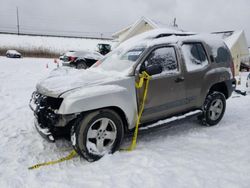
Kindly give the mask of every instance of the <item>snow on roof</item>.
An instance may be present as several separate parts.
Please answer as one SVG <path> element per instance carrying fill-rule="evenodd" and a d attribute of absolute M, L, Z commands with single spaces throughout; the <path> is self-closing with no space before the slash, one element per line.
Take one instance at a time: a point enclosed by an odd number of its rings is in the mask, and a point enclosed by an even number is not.
<path fill-rule="evenodd" d="M 7 53 L 14 54 L 21 54 L 16 50 L 7 50 L 6 54 Z"/>
<path fill-rule="evenodd" d="M 112 34 L 112 37 L 116 38 L 118 36 L 122 33 L 130 29 L 133 25 L 134 24 L 130 25 Z"/>
<path fill-rule="evenodd" d="M 151 39 L 153 39 L 158 36 L 162 34 L 183 34 L 183 32 L 173 30 L 169 29 L 153 29 L 155 30 L 151 30 L 135 36 L 127 40 L 119 45 L 119 47 L 122 47 L 135 45 L 141 43 L 139 44 L 145 43 Z"/>
<path fill-rule="evenodd" d="M 194 40 L 203 41 L 207 43 L 208 45 L 213 46 L 222 46 L 224 42 L 223 41 L 220 37 L 210 34 L 198 34 L 191 32 L 187 32 L 179 31 L 168 29 L 155 29 L 143 33 L 133 37 L 120 44 L 118 48 L 128 49 L 132 47 L 139 46 L 144 46 L 146 47 L 159 44 L 166 43 L 172 43 L 194 41 Z"/>

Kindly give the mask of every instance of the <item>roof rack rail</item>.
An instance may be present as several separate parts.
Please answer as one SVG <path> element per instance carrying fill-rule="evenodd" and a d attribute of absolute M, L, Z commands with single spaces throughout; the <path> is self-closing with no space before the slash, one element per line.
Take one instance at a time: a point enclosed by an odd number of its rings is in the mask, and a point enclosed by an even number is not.
<path fill-rule="evenodd" d="M 154 38 L 159 38 L 173 36 L 188 36 L 195 35 L 195 34 L 181 33 L 163 33 L 158 35 Z"/>

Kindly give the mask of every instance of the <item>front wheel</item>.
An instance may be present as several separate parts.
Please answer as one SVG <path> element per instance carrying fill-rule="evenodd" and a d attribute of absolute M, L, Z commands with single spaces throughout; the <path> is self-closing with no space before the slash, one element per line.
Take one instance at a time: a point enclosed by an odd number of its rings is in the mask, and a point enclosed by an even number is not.
<path fill-rule="evenodd" d="M 198 118 L 200 119 L 202 124 L 208 126 L 212 126 L 218 124 L 222 118 L 224 114 L 226 107 L 226 100 L 224 94 L 219 92 L 213 92 L 209 94 L 208 95 L 205 100 L 203 107 L 203 114 Z"/>
<path fill-rule="evenodd" d="M 118 114 L 112 110 L 106 109 L 95 111 L 83 116 L 78 118 L 75 124 L 72 128 L 71 135 L 71 141 L 74 148 L 78 153 L 80 155 L 89 161 L 94 161 L 99 159 L 107 153 L 113 153 L 118 150 L 123 138 L 124 132 L 122 120 Z"/>

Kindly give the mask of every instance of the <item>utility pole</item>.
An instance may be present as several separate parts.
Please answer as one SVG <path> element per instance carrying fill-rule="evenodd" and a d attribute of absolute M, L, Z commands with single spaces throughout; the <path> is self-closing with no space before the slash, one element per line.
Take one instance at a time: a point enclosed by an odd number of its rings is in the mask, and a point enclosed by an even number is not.
<path fill-rule="evenodd" d="M 18 7 L 16 7 L 16 11 L 17 21 L 17 30 L 18 36 L 20 34 L 20 30 L 19 17 Z"/>
<path fill-rule="evenodd" d="M 178 27 L 177 23 L 176 22 L 176 18 L 174 18 L 173 27 Z"/>

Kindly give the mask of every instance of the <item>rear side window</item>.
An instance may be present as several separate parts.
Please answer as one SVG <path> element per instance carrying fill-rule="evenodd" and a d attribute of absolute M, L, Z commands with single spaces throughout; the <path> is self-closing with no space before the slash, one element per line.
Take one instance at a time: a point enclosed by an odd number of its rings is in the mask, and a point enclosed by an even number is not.
<path fill-rule="evenodd" d="M 177 66 L 177 62 L 176 55 L 174 47 L 161 47 L 152 51 L 146 60 L 145 63 L 146 66 L 149 66 L 153 64 L 159 64 L 162 66 L 163 70 L 163 72 L 176 72 L 178 68 Z"/>
<path fill-rule="evenodd" d="M 208 66 L 208 59 L 205 51 L 204 48 L 201 43 L 189 43 L 187 44 L 183 44 L 182 49 L 186 65 L 187 71 L 193 71 L 204 68 L 207 64 Z"/>
<path fill-rule="evenodd" d="M 218 63 L 225 63 L 230 61 L 230 54 L 228 50 L 224 47 L 219 47 L 217 50 L 217 56 L 215 58 L 215 62 Z"/>

